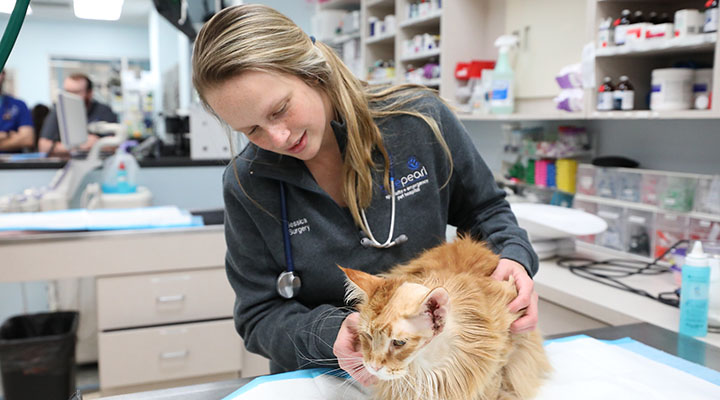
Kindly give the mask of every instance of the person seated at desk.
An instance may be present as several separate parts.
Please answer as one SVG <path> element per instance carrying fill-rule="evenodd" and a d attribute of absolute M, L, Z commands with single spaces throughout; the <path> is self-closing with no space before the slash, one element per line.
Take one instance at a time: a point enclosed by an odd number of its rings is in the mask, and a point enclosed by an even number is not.
<path fill-rule="evenodd" d="M 5 80 L 5 72 L 4 70 L 0 72 L 0 151 L 5 152 L 18 152 L 24 149 L 32 149 L 34 145 L 35 137 L 34 129 L 30 112 L 25 102 L 8 95 L 2 91 L 2 87 Z"/>
<path fill-rule="evenodd" d="M 63 90 L 70 93 L 77 95 L 83 98 L 85 102 L 88 123 L 100 121 L 111 122 L 117 122 L 117 117 L 110 107 L 93 99 L 93 84 L 87 75 L 81 73 L 77 73 L 66 78 L 63 85 Z M 44 121 L 38 144 L 38 150 L 41 152 L 52 153 L 52 155 L 68 155 L 69 151 L 60 141 L 60 134 L 56 107 L 52 109 Z M 80 150 L 86 151 L 90 149 L 100 136 L 93 134 L 89 134 L 87 142 L 80 147 Z"/>

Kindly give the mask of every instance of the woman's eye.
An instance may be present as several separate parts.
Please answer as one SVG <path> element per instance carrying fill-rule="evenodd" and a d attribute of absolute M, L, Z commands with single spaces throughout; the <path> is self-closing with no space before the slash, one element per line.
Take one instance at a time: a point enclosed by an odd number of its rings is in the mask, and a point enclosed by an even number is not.
<path fill-rule="evenodd" d="M 287 108 L 287 103 L 285 103 L 282 108 L 275 112 L 273 115 L 275 117 L 282 115 L 286 110 Z"/>
<path fill-rule="evenodd" d="M 406 343 L 406 341 L 402 340 L 393 340 L 392 343 L 393 346 L 397 347 L 401 347 L 405 345 Z"/>

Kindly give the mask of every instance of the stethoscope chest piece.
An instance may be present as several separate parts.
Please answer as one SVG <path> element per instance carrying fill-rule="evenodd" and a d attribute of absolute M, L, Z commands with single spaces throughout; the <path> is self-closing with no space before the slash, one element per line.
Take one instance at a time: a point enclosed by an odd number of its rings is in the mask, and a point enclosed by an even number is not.
<path fill-rule="evenodd" d="M 295 273 L 291 271 L 286 271 L 281 273 L 278 277 L 277 282 L 277 293 L 284 298 L 289 299 L 295 297 L 299 293 L 301 285 L 301 280 L 299 276 L 295 275 Z"/>

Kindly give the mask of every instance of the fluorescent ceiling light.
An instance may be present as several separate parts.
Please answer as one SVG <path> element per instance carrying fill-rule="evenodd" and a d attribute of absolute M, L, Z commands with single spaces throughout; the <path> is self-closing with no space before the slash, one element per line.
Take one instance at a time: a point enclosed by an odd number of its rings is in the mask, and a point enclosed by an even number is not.
<path fill-rule="evenodd" d="M 105 20 L 114 21 L 119 19 L 122 11 L 123 1 L 125 0 L 73 0 L 74 13 L 76 17 L 86 19 Z"/>
<path fill-rule="evenodd" d="M 14 9 L 16 1 L 14 0 L 0 0 L 0 13 L 2 13 L 11 14 Z M 28 15 L 32 14 L 32 10 L 30 6 L 29 5 L 27 10 L 26 15 Z"/>

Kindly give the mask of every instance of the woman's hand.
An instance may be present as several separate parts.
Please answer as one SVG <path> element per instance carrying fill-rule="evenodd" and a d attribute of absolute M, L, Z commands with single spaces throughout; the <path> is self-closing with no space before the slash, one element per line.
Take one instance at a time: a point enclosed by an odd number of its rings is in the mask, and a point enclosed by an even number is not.
<path fill-rule="evenodd" d="M 510 327 L 512 333 L 521 333 L 530 331 L 536 328 L 538 320 L 538 296 L 534 289 L 534 283 L 523 266 L 517 262 L 509 259 L 501 259 L 491 277 L 501 281 L 506 280 L 512 275 L 519 295 L 507 305 L 511 312 L 517 312 L 524 309 L 525 311 L 524 315 L 517 319 Z"/>
<path fill-rule="evenodd" d="M 357 327 L 359 319 L 359 313 L 355 312 L 348 315 L 343 322 L 338 333 L 336 340 L 333 346 L 333 352 L 338 360 L 339 366 L 364 386 L 370 386 L 376 382 L 377 378 L 368 372 L 364 367 L 362 354 L 358 349 Z"/>

